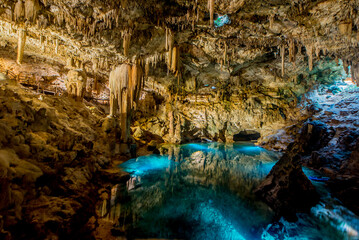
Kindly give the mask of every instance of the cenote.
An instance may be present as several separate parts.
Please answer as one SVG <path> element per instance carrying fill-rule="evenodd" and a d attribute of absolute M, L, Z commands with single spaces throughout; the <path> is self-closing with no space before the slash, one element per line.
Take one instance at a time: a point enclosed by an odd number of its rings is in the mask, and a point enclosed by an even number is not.
<path fill-rule="evenodd" d="M 179 145 L 163 145 L 160 149 L 161 154 L 144 156 L 129 160 L 118 167 L 130 173 L 131 177 L 126 186 L 117 185 L 112 188 L 109 210 L 105 217 L 116 223 L 116 228 L 120 231 L 126 230 L 126 235 L 129 239 L 152 238 L 181 239 L 326 239 L 354 239 L 357 234 L 359 223 L 359 219 L 336 200 L 332 198 L 322 182 L 313 182 L 321 196 L 321 202 L 312 208 L 310 213 L 297 214 L 299 221 L 290 223 L 283 219 L 275 220 L 274 213 L 267 205 L 256 198 L 253 191 L 269 172 L 279 158 L 279 153 L 268 151 L 252 144 L 243 142 L 231 144 L 215 143 L 195 143 Z M 308 169 L 303 169 L 306 175 L 314 177 L 319 176 L 314 172 Z"/>

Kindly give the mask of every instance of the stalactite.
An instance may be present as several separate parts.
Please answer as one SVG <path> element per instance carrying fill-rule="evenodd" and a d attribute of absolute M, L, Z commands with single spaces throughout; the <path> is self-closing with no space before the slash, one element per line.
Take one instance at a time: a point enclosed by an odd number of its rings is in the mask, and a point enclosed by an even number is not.
<path fill-rule="evenodd" d="M 309 71 L 312 71 L 313 69 L 313 44 L 310 44 L 306 46 L 307 56 L 308 54 L 308 59 Z"/>
<path fill-rule="evenodd" d="M 127 30 L 124 34 L 123 38 L 123 42 L 124 56 L 128 56 L 128 52 L 130 47 L 131 35 L 132 34 L 128 31 Z"/>
<path fill-rule="evenodd" d="M 38 11 L 41 9 L 38 0 L 26 0 L 25 3 L 25 19 L 26 19 L 31 22 L 35 22 L 37 15 Z"/>
<path fill-rule="evenodd" d="M 295 58 L 295 43 L 293 38 L 290 38 L 289 43 L 289 61 L 292 63 L 294 63 L 296 59 Z"/>
<path fill-rule="evenodd" d="M 172 54 L 171 71 L 175 73 L 178 71 L 179 65 L 179 56 L 180 54 L 179 47 L 177 46 L 173 48 L 172 53 Z"/>
<path fill-rule="evenodd" d="M 167 52 L 168 50 L 168 43 L 169 45 L 168 41 L 169 35 L 168 37 L 169 33 L 169 29 L 167 27 L 166 30 L 166 37 L 165 48 Z"/>
<path fill-rule="evenodd" d="M 150 60 L 146 59 L 145 66 L 145 77 L 148 77 L 149 76 L 150 66 L 149 61 Z"/>
<path fill-rule="evenodd" d="M 168 43 L 168 68 L 171 68 L 172 64 L 172 53 L 175 40 L 174 39 L 174 35 L 171 30 L 169 30 Z"/>
<path fill-rule="evenodd" d="M 208 0 L 208 6 L 210 13 L 210 26 L 213 27 L 214 23 L 214 1 L 216 0 Z"/>
<path fill-rule="evenodd" d="M 18 31 L 18 45 L 17 58 L 17 62 L 18 64 L 22 64 L 23 59 L 24 51 L 26 40 L 26 29 L 22 29 Z"/>
<path fill-rule="evenodd" d="M 274 24 L 274 15 L 270 15 L 269 18 L 269 29 L 272 29 Z"/>
<path fill-rule="evenodd" d="M 284 77 L 285 67 L 285 46 L 282 44 L 280 47 L 281 63 L 281 69 L 282 77 Z"/>

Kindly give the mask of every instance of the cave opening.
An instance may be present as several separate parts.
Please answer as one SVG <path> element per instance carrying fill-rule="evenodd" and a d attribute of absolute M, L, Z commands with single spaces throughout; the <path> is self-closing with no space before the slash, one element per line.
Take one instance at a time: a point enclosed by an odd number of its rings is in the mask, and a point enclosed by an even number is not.
<path fill-rule="evenodd" d="M 233 140 L 236 141 L 253 141 L 258 140 L 261 136 L 262 135 L 258 132 L 253 130 L 243 130 L 238 133 L 233 135 Z"/>

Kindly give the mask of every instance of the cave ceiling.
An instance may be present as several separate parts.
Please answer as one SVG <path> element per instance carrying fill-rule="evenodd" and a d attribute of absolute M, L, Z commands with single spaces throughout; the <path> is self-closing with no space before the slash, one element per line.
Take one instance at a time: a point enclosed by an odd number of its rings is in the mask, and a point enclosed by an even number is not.
<path fill-rule="evenodd" d="M 23 1 L 2 0 L 0 4 L 0 28 L 2 36 L 16 34 L 16 30 L 27 27 L 28 33 L 29 51 L 60 62 L 64 64 L 71 58 L 81 61 L 87 72 L 95 72 L 107 77 L 112 68 L 120 63 L 138 58 L 156 64 L 162 60 L 166 51 L 166 32 L 171 31 L 175 37 L 175 44 L 180 47 L 183 66 L 183 76 L 195 76 L 202 78 L 221 80 L 236 76 L 254 76 L 261 78 L 252 68 L 261 67 L 260 72 L 271 71 L 280 77 L 291 79 L 291 72 L 307 69 L 311 64 L 325 58 L 336 59 L 340 58 L 349 65 L 356 66 L 359 35 L 358 1 L 338 0 L 320 0 L 316 1 L 300 0 L 270 0 L 266 1 L 222 0 L 214 0 L 214 16 L 226 14 L 230 17 L 231 23 L 218 28 L 210 26 L 209 2 L 205 0 L 186 1 L 180 0 L 163 1 L 159 0 L 118 1 L 106 0 L 27 0 Z M 52 51 L 39 51 L 44 44 L 54 46 L 56 41 L 60 48 L 57 54 Z M 281 48 L 284 49 L 284 63 L 280 60 Z M 129 44 L 127 52 L 124 51 L 125 41 Z M 279 73 L 285 67 L 286 75 Z M 202 72 L 206 72 L 206 76 L 198 76 Z"/>

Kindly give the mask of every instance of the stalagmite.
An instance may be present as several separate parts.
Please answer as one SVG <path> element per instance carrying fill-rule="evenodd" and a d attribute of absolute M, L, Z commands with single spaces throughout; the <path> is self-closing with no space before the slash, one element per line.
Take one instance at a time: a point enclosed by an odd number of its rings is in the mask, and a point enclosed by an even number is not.
<path fill-rule="evenodd" d="M 17 58 L 17 62 L 18 64 L 22 64 L 23 59 L 24 51 L 26 40 L 26 29 L 20 29 L 18 32 L 18 41 Z"/>
<path fill-rule="evenodd" d="M 284 45 L 281 45 L 280 47 L 281 63 L 281 69 L 282 77 L 284 76 L 285 66 L 284 67 L 285 61 L 285 49 Z"/>
<path fill-rule="evenodd" d="M 120 119 L 121 135 L 121 139 L 124 143 L 128 143 L 128 138 L 130 134 L 130 125 L 131 113 L 134 109 L 139 98 L 139 94 L 142 86 L 143 86 L 142 79 L 142 70 L 139 64 L 136 63 L 134 66 L 127 64 L 123 64 L 114 69 L 110 74 L 109 82 L 110 86 L 110 116 L 113 116 L 119 114 Z"/>
<path fill-rule="evenodd" d="M 208 6 L 210 13 L 210 26 L 213 27 L 214 23 L 214 1 L 216 0 L 208 0 Z"/>
<path fill-rule="evenodd" d="M 313 44 L 310 44 L 306 46 L 307 53 L 308 57 L 308 61 L 309 69 L 311 72 L 313 69 Z"/>

